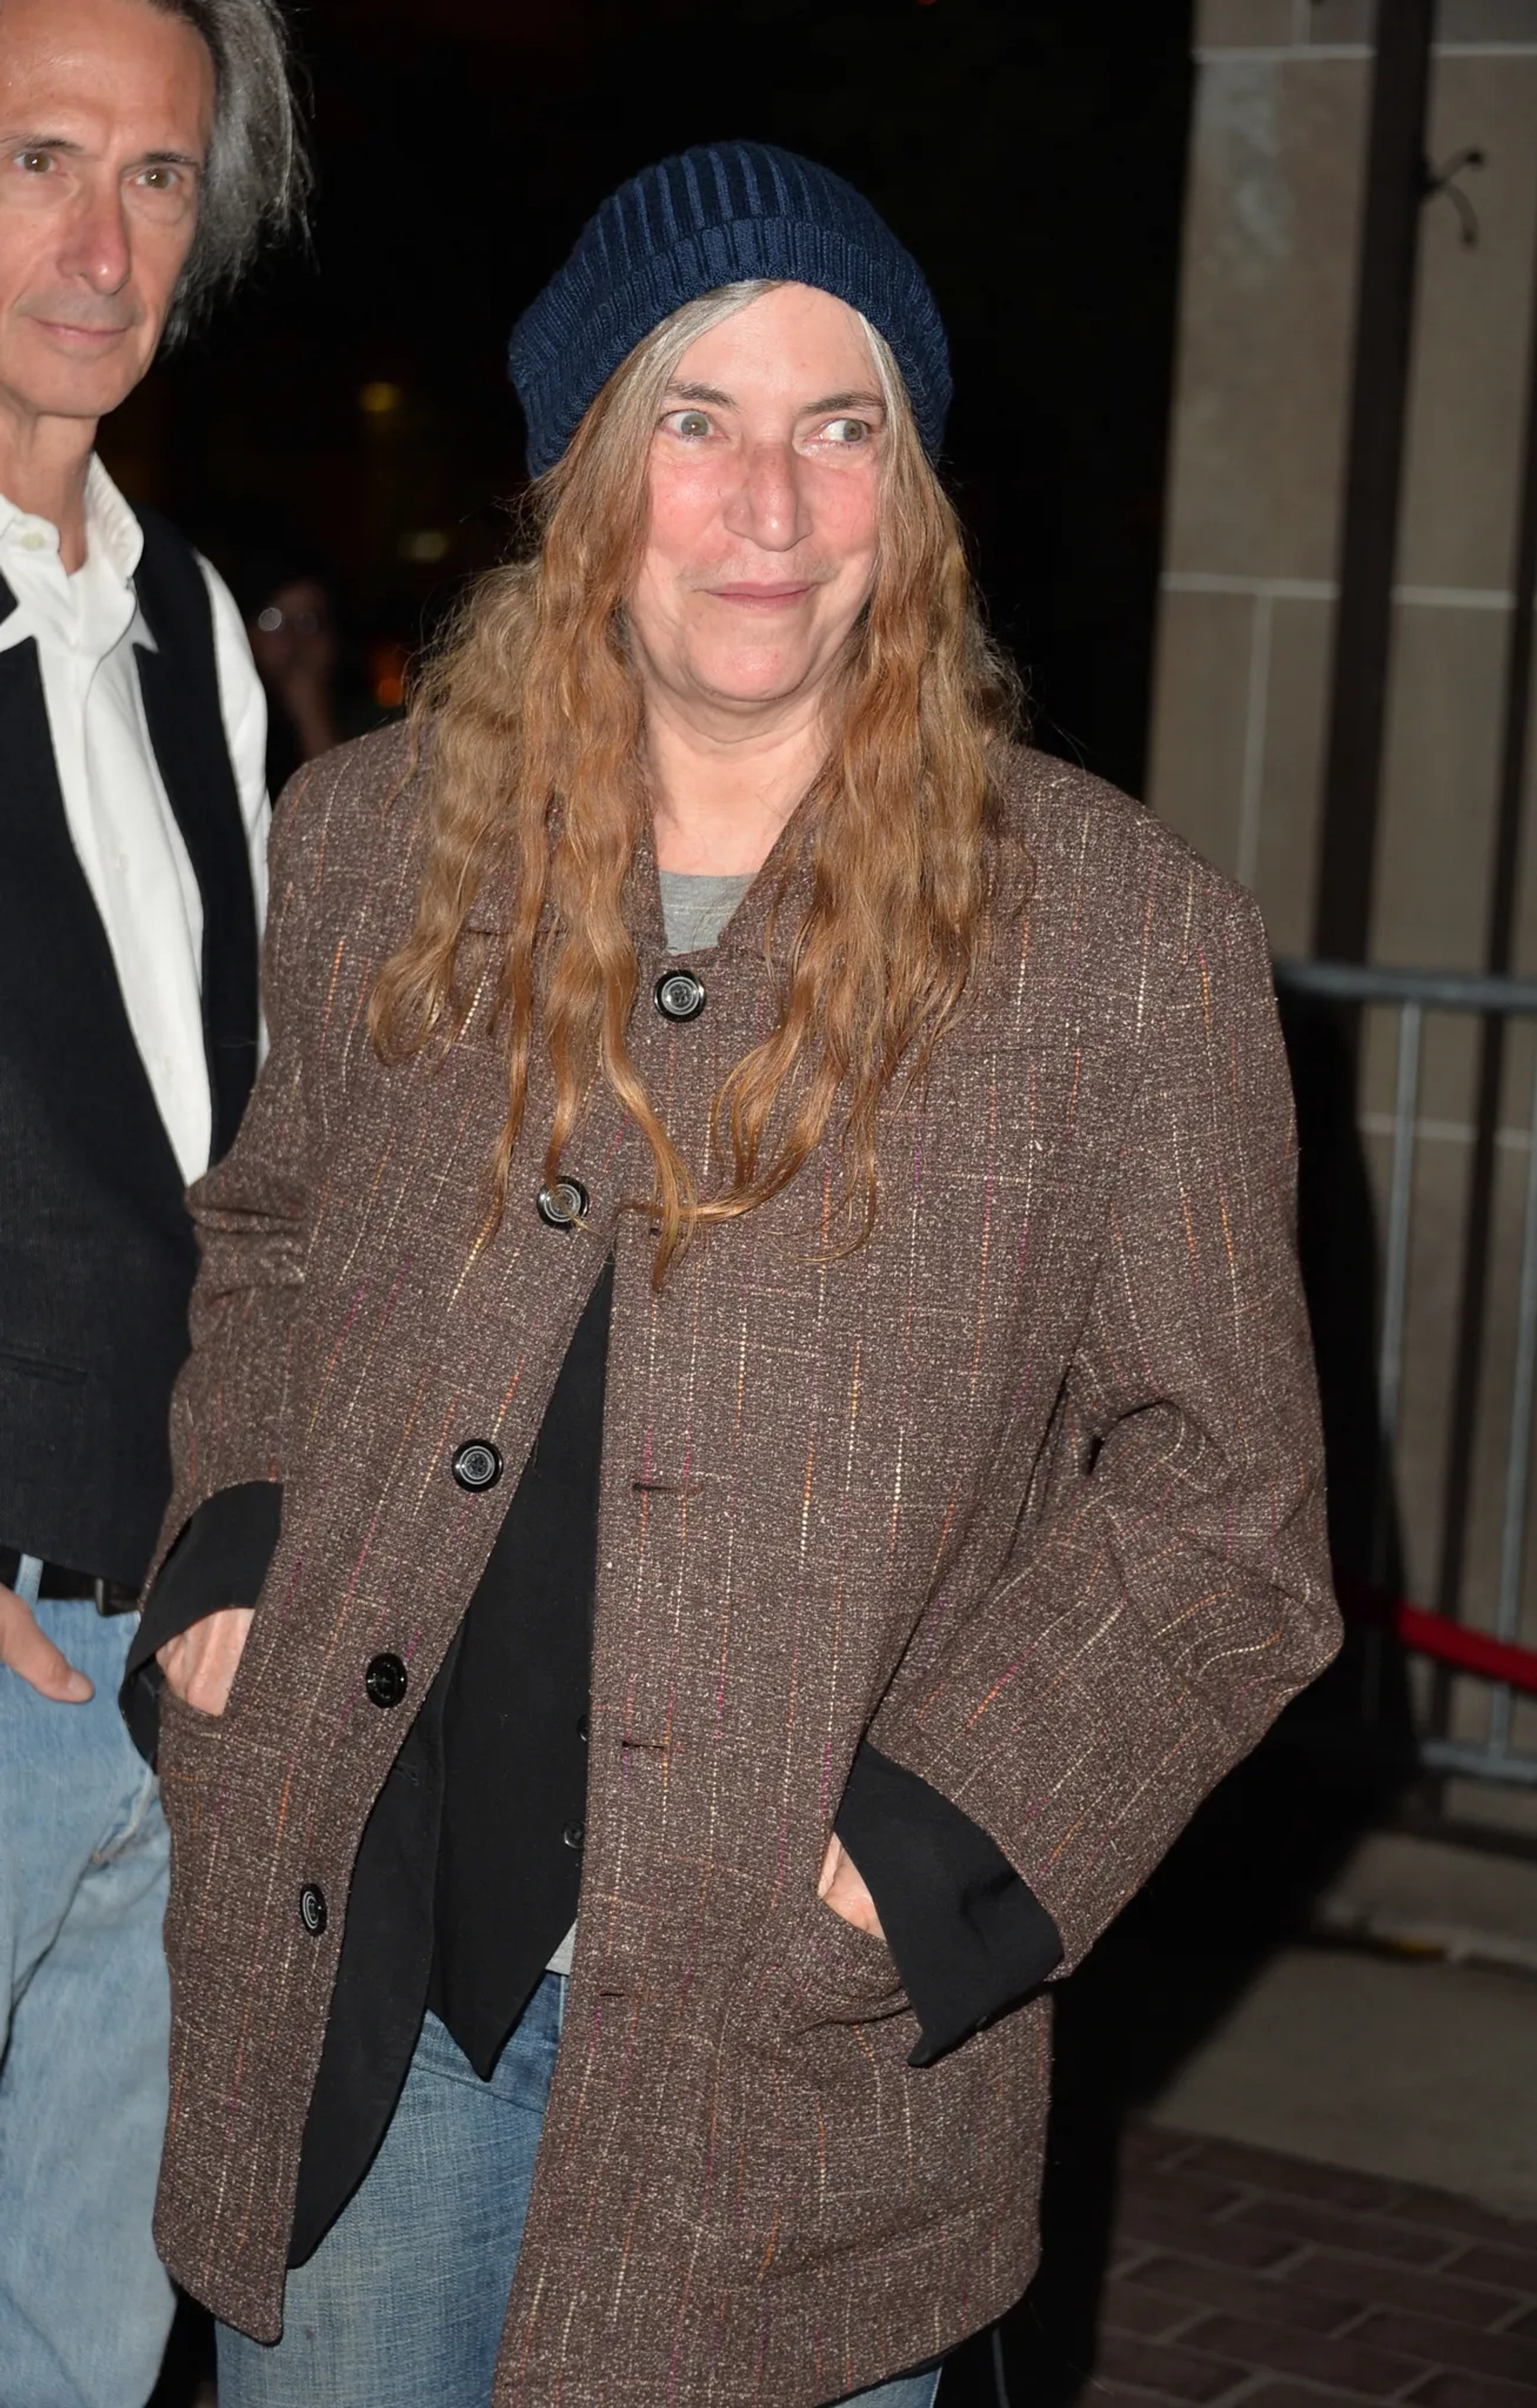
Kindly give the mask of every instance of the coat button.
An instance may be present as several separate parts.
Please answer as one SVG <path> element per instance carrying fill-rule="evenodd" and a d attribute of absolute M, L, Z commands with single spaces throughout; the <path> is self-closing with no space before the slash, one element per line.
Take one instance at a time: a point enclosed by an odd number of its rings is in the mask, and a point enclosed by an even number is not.
<path fill-rule="evenodd" d="M 452 1478 L 462 1489 L 473 1493 L 488 1490 L 499 1482 L 503 1469 L 503 1459 L 497 1448 L 489 1441 L 471 1440 L 459 1445 L 452 1460 Z"/>
<path fill-rule="evenodd" d="M 301 1888 L 299 1899 L 299 1913 L 302 1925 L 310 1936 L 319 1937 L 325 1930 L 328 1917 L 326 1903 L 323 1890 L 317 1885 L 308 1884 Z"/>
<path fill-rule="evenodd" d="M 399 1656 L 392 1653 L 382 1653 L 371 1659 L 366 1670 L 365 1687 L 367 1697 L 376 1707 L 384 1710 L 395 1708 L 405 1697 L 409 1681 L 407 1667 Z"/>
<path fill-rule="evenodd" d="M 589 1739 L 589 1714 L 584 1713 L 579 1717 L 576 1727 L 576 1732 L 579 1739 L 583 1744 L 587 1743 Z"/>
<path fill-rule="evenodd" d="M 586 1214 L 589 1208 L 589 1195 L 583 1184 L 574 1178 L 564 1177 L 540 1188 L 537 1200 L 537 1208 L 540 1217 L 549 1226 L 569 1232 Z"/>
<path fill-rule="evenodd" d="M 574 1851 L 581 1851 L 584 1842 L 584 1826 L 581 1821 L 569 1823 L 565 1828 L 563 1834 L 564 1845 Z"/>
<path fill-rule="evenodd" d="M 706 990 L 701 981 L 690 971 L 675 970 L 658 978 L 654 991 L 656 1007 L 663 1016 L 674 1022 L 689 1022 L 699 1016 L 706 1005 Z"/>

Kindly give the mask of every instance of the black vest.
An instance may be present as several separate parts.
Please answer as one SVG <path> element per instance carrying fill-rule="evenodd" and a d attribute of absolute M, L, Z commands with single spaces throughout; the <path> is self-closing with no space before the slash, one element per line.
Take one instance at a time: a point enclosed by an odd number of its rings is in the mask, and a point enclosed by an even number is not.
<path fill-rule="evenodd" d="M 170 1388 L 188 1347 L 187 1304 L 197 1256 L 179 1168 L 130 1028 L 105 931 L 69 835 L 52 750 L 36 642 L 0 652 L 0 1542 L 96 1575 L 135 1584 L 143 1576 L 170 1486 L 166 1427 Z M 216 1159 L 231 1143 L 254 1076 L 258 1025 L 257 933 L 246 838 L 221 713 L 210 597 L 195 554 L 167 523 L 145 510 L 136 596 L 159 651 L 137 648 L 137 666 L 153 752 L 203 898 L 202 998 Z M 17 607 L 0 580 L 0 622 Z"/>

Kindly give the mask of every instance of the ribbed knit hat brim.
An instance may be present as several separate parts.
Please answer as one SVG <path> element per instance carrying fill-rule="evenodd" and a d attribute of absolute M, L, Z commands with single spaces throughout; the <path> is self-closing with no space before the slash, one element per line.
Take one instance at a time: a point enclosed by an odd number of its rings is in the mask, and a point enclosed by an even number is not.
<path fill-rule="evenodd" d="M 692 150 L 641 172 L 604 202 L 583 231 L 567 261 L 518 322 L 510 342 L 509 367 L 528 423 L 528 469 L 540 475 L 559 458 L 597 392 L 639 341 L 674 310 L 724 284 L 756 279 L 792 280 L 832 293 L 861 312 L 889 343 L 902 374 L 923 441 L 932 456 L 939 450 L 951 394 L 947 345 L 938 308 L 919 268 L 868 200 L 832 171 L 771 146 L 739 141 Z"/>

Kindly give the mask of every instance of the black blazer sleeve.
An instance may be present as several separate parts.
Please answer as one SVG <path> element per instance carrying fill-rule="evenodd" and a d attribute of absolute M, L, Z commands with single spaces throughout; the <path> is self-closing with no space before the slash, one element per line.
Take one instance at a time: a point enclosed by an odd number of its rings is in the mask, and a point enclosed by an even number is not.
<path fill-rule="evenodd" d="M 923 2032 L 908 2061 L 915 2067 L 928 2066 L 983 2025 L 1024 2000 L 1062 1961 L 1063 1948 L 1056 1923 L 988 1834 L 932 1786 L 866 1742 L 857 1754 L 835 1823 L 835 1831 L 872 1896 L 889 1949 Z"/>

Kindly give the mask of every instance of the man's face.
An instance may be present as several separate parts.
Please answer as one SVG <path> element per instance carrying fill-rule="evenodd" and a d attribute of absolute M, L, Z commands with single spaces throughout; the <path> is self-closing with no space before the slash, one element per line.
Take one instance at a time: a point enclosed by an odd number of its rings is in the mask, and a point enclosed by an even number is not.
<path fill-rule="evenodd" d="M 0 405 L 21 418 L 98 418 L 116 407 L 143 377 L 154 354 L 195 228 L 198 181 L 208 145 L 215 96 L 212 57 L 191 25 L 139 0 L 0 0 Z"/>
<path fill-rule="evenodd" d="M 658 680 L 677 697 L 748 711 L 814 690 L 829 674 L 874 582 L 885 413 L 869 346 L 856 315 L 838 298 L 803 285 L 786 285 L 754 302 L 697 339 L 682 357 L 668 391 L 650 454 L 648 547 L 627 606 L 631 638 L 643 679 Z"/>

